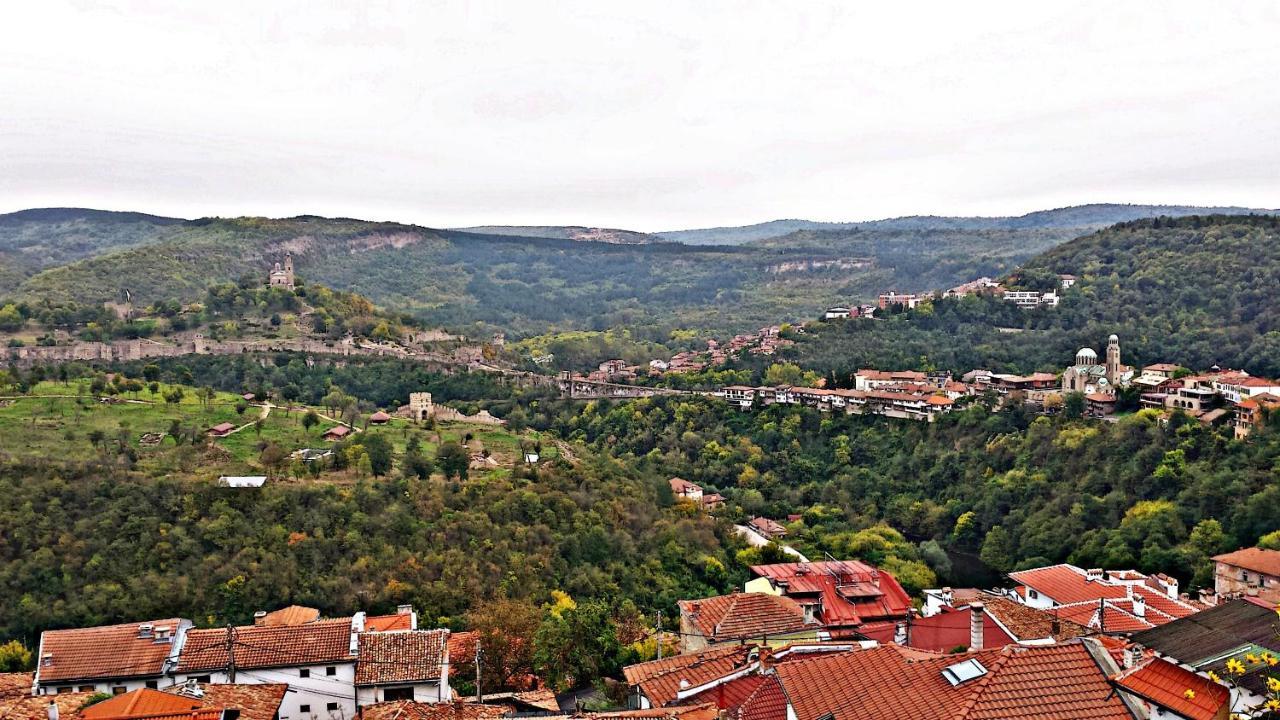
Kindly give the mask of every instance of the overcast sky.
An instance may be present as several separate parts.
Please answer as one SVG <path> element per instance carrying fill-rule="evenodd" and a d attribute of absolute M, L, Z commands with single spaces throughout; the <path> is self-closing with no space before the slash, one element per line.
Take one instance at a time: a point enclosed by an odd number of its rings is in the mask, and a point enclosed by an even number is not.
<path fill-rule="evenodd" d="M 887 2 L 455 2 L 65 2 L 11 3 L 0 15 L 0 211 L 43 206 L 84 206 L 185 216 L 322 214 L 405 221 L 440 227 L 476 224 L 585 224 L 648 230 L 743 224 L 777 218 L 852 220 L 911 214 L 1015 214 L 1050 207 L 1100 201 L 1280 206 L 1280 2 L 891 3 Z"/>

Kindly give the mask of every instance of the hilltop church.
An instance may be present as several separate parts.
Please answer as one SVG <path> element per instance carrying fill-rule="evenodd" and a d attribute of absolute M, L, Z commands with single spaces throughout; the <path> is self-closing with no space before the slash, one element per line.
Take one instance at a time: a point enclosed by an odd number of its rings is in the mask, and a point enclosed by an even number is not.
<path fill-rule="evenodd" d="M 1118 388 L 1129 385 L 1134 373 L 1132 367 L 1121 364 L 1121 356 L 1120 343 L 1117 335 L 1113 334 L 1108 339 L 1105 363 L 1100 365 L 1097 353 L 1091 348 L 1082 348 L 1077 352 L 1074 365 L 1066 368 L 1061 377 L 1062 392 L 1078 392 L 1086 394 L 1097 394 L 1113 395 Z"/>
<path fill-rule="evenodd" d="M 282 268 L 281 263 L 277 262 L 269 273 L 268 284 L 272 287 L 281 287 L 289 289 L 294 289 L 295 285 L 293 264 L 291 254 L 287 254 Z"/>

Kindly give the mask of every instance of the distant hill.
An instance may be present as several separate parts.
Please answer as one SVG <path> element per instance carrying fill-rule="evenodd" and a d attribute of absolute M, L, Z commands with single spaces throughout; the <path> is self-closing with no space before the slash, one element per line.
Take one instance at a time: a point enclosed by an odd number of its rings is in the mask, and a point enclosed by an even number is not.
<path fill-rule="evenodd" d="M 1078 276 L 1075 286 L 1063 292 L 1059 307 L 1025 312 L 991 296 L 939 301 L 925 314 L 889 315 L 871 322 L 829 323 L 813 329 L 795 349 L 795 358 L 808 368 L 848 373 L 860 366 L 919 368 L 937 366 L 962 372 L 979 367 L 1005 372 L 1058 371 L 1068 364 L 1079 347 L 1102 348 L 1111 333 L 1120 336 L 1124 362 L 1139 365 L 1167 361 L 1202 371 L 1214 365 L 1245 369 L 1254 374 L 1280 378 L 1280 303 L 1275 302 L 1280 281 L 1280 217 L 1219 215 L 1135 220 L 1118 224 L 1058 245 L 1027 260 L 1015 274 L 1022 285 L 1041 288 L 1056 287 L 1059 273 Z"/>
<path fill-rule="evenodd" d="M 654 233 L 669 241 L 703 245 L 740 244 L 780 237 L 799 231 L 832 231 L 856 229 L 901 230 L 961 230 L 1078 229 L 1080 233 L 1125 221 L 1162 216 L 1269 214 L 1277 211 L 1232 207 L 1210 207 L 1167 205 L 1090 204 L 1034 212 L 1019 216 L 993 217 L 910 216 L 870 221 L 850 222 L 821 222 L 797 219 L 779 220 L 745 226 L 669 231 Z"/>
<path fill-rule="evenodd" d="M 463 232 L 507 236 L 545 238 L 618 244 L 642 244 L 668 241 L 654 235 L 626 230 L 577 226 L 479 226 L 454 229 Z"/>
<path fill-rule="evenodd" d="M 159 242 L 169 229 L 181 225 L 184 220 L 130 212 L 117 212 L 72 208 L 47 208 L 25 210 L 0 216 L 0 296 L 16 289 L 26 277 L 42 270 L 114 250 Z"/>

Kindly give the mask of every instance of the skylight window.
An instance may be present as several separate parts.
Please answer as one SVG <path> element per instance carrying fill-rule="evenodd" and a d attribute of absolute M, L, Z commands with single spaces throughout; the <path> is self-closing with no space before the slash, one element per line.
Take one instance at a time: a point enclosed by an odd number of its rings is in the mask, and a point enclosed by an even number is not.
<path fill-rule="evenodd" d="M 987 669 L 976 659 L 970 659 L 947 667 L 942 671 L 942 675 L 953 687 L 973 679 L 981 677 L 987 673 Z"/>

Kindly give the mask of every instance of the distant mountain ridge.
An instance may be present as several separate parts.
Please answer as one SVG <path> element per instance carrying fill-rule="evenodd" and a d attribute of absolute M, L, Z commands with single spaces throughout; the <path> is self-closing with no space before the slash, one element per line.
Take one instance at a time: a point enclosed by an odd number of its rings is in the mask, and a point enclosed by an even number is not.
<path fill-rule="evenodd" d="M 820 231 L 858 229 L 903 230 L 963 230 L 1080 228 L 1084 230 L 1092 230 L 1122 222 L 1161 216 L 1277 214 L 1278 210 L 1256 209 L 1232 206 L 1223 207 L 1172 205 L 1149 205 L 1098 203 L 1037 211 L 1018 216 L 969 217 L 919 215 L 868 221 L 846 222 L 827 222 L 798 219 L 785 219 L 744 226 L 662 231 L 654 234 L 669 241 L 700 245 L 742 244 L 774 238 L 804 230 Z"/>
<path fill-rule="evenodd" d="M 655 235 L 629 230 L 579 226 L 473 226 L 475 227 L 451 228 L 455 231 L 491 235 L 559 239 L 592 242 L 601 242 L 615 244 L 639 244 L 671 242 Z"/>

